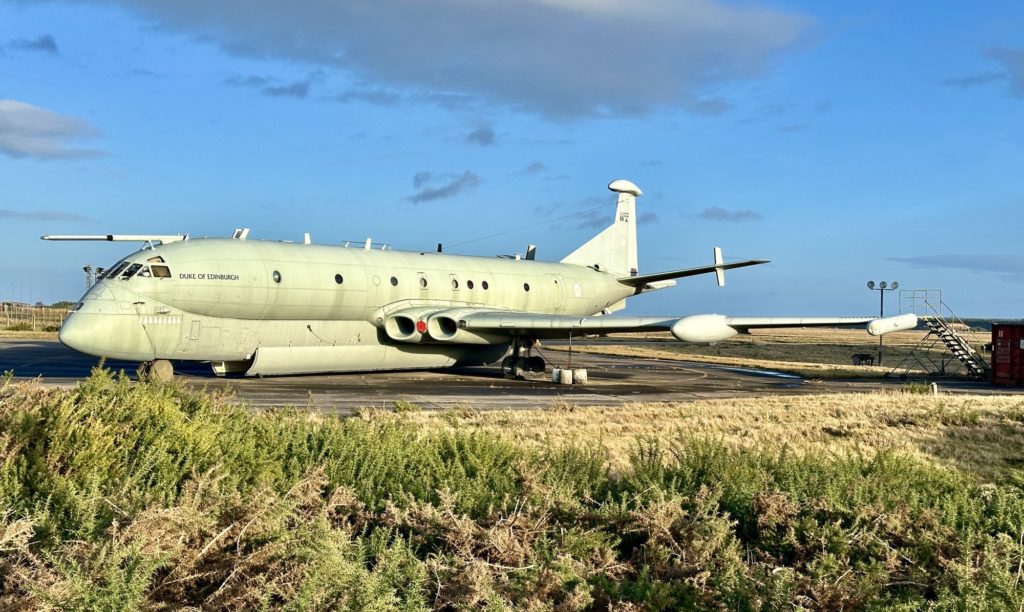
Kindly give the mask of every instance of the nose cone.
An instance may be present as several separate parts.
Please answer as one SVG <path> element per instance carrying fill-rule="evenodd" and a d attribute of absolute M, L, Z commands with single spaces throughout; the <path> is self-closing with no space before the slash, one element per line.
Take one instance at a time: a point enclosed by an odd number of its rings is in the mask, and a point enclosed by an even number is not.
<path fill-rule="evenodd" d="M 154 350 L 136 316 L 84 312 L 79 311 L 68 316 L 58 333 L 59 340 L 66 346 L 79 352 L 94 356 L 135 361 L 142 361 L 154 359 Z"/>
<path fill-rule="evenodd" d="M 70 348 L 79 352 L 97 356 L 104 356 L 94 351 L 93 347 L 95 343 L 93 336 L 96 333 L 90 327 L 87 322 L 82 321 L 84 316 L 74 313 L 65 319 L 58 333 L 58 337 L 61 343 Z"/>
<path fill-rule="evenodd" d="M 62 345 L 88 355 L 93 355 L 97 357 L 110 357 L 103 350 L 103 336 L 109 336 L 110 331 L 102 332 L 103 323 L 96 316 L 74 312 L 66 318 L 56 336 Z"/>

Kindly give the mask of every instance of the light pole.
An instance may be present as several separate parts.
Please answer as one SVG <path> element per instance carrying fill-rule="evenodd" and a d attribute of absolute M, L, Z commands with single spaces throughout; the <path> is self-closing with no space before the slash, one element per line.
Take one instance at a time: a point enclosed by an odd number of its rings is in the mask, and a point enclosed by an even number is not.
<path fill-rule="evenodd" d="M 879 291 L 880 297 L 880 305 L 879 318 L 884 317 L 884 296 L 886 291 L 895 291 L 898 287 L 900 283 L 893 281 L 890 286 L 886 281 L 882 281 L 877 284 L 873 281 L 868 281 L 867 286 L 869 290 Z M 882 366 L 883 346 L 883 336 L 879 335 L 878 361 L 878 365 Z"/>

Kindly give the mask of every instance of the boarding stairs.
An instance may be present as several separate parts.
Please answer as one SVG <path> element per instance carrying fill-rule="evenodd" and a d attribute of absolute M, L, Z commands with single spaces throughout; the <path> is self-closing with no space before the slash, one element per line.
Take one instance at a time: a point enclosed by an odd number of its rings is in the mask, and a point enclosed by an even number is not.
<path fill-rule="evenodd" d="M 913 313 L 926 325 L 928 332 L 922 339 L 889 374 L 906 378 L 909 373 L 924 370 L 927 374 L 942 375 L 959 373 L 969 378 L 983 380 L 990 378 L 990 364 L 973 348 L 972 344 L 979 346 L 984 342 L 943 302 L 941 290 L 926 290 L 913 289 L 900 291 L 900 313 Z M 946 351 L 935 350 L 941 345 Z"/>

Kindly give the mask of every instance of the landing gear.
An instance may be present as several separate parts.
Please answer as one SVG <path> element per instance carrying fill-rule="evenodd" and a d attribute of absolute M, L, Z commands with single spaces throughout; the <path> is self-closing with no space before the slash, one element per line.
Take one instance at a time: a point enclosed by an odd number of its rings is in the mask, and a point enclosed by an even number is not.
<path fill-rule="evenodd" d="M 501 365 L 503 377 L 513 379 L 523 379 L 526 373 L 543 373 L 545 369 L 545 363 L 542 357 L 529 355 L 535 342 L 533 339 L 515 337 L 512 343 L 512 354 L 503 359 Z M 527 355 L 521 355 L 524 349 Z"/>
<path fill-rule="evenodd" d="M 163 382 L 169 382 L 173 379 L 174 373 L 173 366 L 169 360 L 159 359 L 158 360 L 141 362 L 137 370 L 138 380 L 142 381 Z"/>

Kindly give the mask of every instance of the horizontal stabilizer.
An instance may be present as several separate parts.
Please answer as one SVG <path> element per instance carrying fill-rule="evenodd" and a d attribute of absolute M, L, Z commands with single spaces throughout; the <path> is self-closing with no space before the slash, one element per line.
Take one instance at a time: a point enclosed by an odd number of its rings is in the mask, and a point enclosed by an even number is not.
<path fill-rule="evenodd" d="M 738 268 L 769 263 L 769 260 L 747 260 L 732 263 L 698 267 L 685 269 L 619 278 L 619 282 L 628 286 L 641 287 L 647 284 L 665 280 L 712 273 L 719 274 L 721 271 Z"/>

